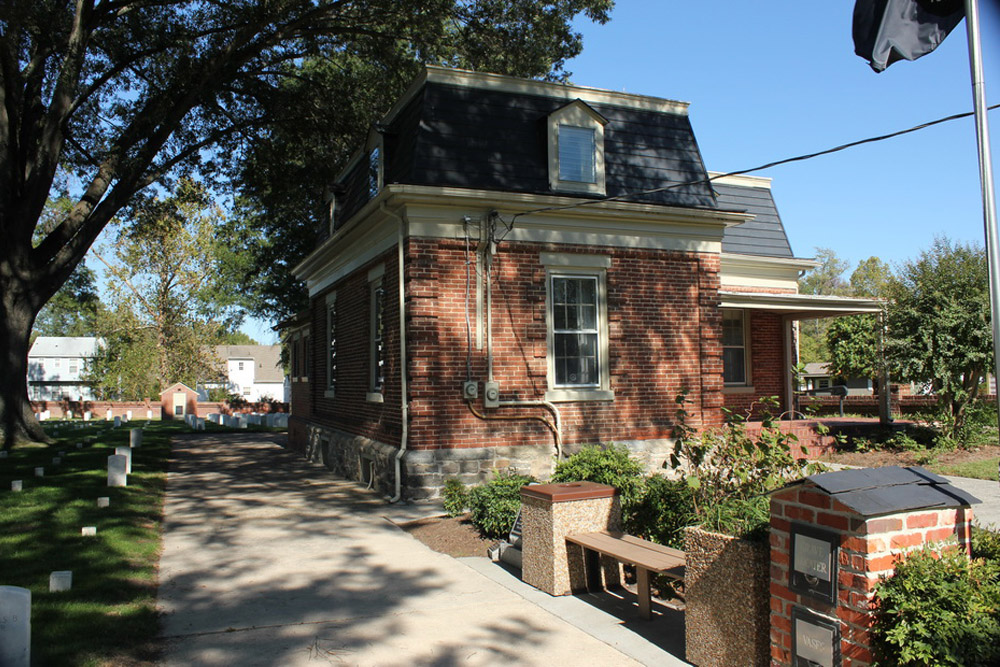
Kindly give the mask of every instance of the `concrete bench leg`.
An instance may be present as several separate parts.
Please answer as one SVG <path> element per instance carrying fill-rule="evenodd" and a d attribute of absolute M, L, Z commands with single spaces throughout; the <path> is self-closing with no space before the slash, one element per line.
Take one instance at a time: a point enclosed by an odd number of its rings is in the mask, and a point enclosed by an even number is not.
<path fill-rule="evenodd" d="M 650 575 L 649 571 L 641 567 L 636 567 L 637 577 L 637 595 L 640 619 L 648 620 L 652 619 L 651 604 Z"/>

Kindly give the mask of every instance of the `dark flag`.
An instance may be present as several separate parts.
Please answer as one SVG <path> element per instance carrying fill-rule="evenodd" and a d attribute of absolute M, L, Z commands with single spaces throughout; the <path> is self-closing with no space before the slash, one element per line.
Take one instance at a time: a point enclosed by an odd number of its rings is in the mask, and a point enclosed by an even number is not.
<path fill-rule="evenodd" d="M 876 72 L 880 72 L 899 59 L 914 60 L 933 51 L 961 21 L 965 14 L 963 0 L 856 0 L 853 18 L 853 35 L 856 54 L 867 60 Z"/>

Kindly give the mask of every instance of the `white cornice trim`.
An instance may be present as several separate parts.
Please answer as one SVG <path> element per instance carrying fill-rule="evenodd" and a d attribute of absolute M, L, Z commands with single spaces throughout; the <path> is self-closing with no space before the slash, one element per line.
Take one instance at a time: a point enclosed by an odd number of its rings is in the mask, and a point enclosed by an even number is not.
<path fill-rule="evenodd" d="M 771 187 L 772 178 L 768 177 L 753 176 L 745 174 L 740 174 L 728 176 L 722 176 L 723 172 L 708 171 L 707 172 L 713 183 L 745 187 L 754 187 L 770 189 Z"/>
<path fill-rule="evenodd" d="M 882 302 L 876 299 L 821 295 L 748 293 L 719 290 L 720 307 L 778 311 L 804 319 L 881 312 L 883 306 Z"/>
<path fill-rule="evenodd" d="M 734 268 L 739 267 L 749 268 L 754 267 L 783 267 L 803 271 L 820 266 L 820 262 L 812 259 L 790 257 L 792 258 L 734 253 L 722 253 L 720 259 L 723 266 L 729 265 Z"/>
<path fill-rule="evenodd" d="M 381 121 L 386 124 L 390 123 L 405 105 L 410 102 L 427 82 L 438 83 L 468 88 L 502 91 L 512 93 L 534 95 L 570 101 L 577 99 L 590 103 L 686 116 L 690 103 L 656 97 L 576 85 L 525 79 L 510 76 L 429 65 L 417 75 L 406 91 Z"/>

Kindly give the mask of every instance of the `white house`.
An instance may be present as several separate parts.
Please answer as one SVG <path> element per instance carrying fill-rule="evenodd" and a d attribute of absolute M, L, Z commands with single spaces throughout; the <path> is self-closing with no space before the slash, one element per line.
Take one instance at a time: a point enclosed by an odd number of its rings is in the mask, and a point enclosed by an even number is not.
<path fill-rule="evenodd" d="M 284 371 L 281 362 L 281 345 L 221 345 L 215 347 L 215 352 L 226 369 L 227 391 L 242 397 L 247 401 L 252 402 L 269 399 L 285 402 L 289 400 Z M 207 391 L 202 390 L 203 398 L 207 398 Z"/>
<path fill-rule="evenodd" d="M 38 337 L 28 353 L 28 376 L 29 398 L 33 400 L 58 400 L 67 399 L 75 401 L 95 400 L 92 389 L 84 380 L 87 366 L 90 360 L 96 356 L 100 342 L 97 337 Z"/>

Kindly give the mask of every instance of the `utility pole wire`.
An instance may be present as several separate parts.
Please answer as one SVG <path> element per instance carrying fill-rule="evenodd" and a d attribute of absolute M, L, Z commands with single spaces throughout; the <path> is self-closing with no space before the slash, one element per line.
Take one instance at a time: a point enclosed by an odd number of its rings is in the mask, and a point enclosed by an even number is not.
<path fill-rule="evenodd" d="M 756 167 L 723 173 L 704 179 L 675 183 L 647 190 L 631 192 L 609 197 L 599 198 L 562 206 L 545 207 L 515 214 L 509 224 L 505 223 L 509 232 L 518 217 L 545 212 L 567 210 L 611 201 L 615 201 L 662 192 L 681 187 L 705 183 L 731 176 L 746 174 L 790 163 L 807 160 L 866 144 L 878 142 L 911 133 L 944 123 L 972 116 L 976 112 L 963 112 L 923 123 L 900 131 L 859 140 L 816 152 L 770 162 Z M 999 108 L 1000 104 L 988 106 L 987 111 Z"/>

